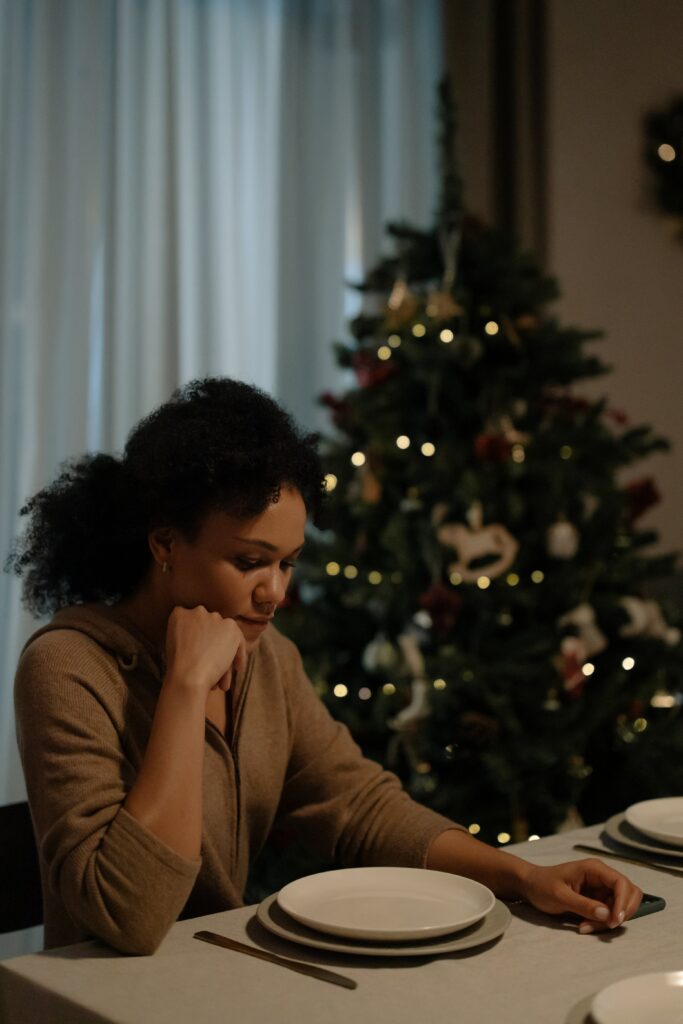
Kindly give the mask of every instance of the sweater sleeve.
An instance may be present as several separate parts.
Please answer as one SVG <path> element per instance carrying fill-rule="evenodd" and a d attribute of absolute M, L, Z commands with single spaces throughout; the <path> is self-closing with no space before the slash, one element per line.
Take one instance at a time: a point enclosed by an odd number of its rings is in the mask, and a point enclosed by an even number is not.
<path fill-rule="evenodd" d="M 180 913 L 192 889 L 201 863 L 185 859 L 145 828 L 122 806 L 135 778 L 135 768 L 124 752 L 125 714 L 121 711 L 118 725 L 116 710 L 125 707 L 126 691 L 113 659 L 91 639 L 67 631 L 46 633 L 28 646 L 20 661 L 15 682 L 15 707 L 18 742 L 43 871 L 43 882 L 76 925 L 124 953 L 144 954 L 153 952 Z"/>
<path fill-rule="evenodd" d="M 424 867 L 430 842 L 447 829 L 463 829 L 460 825 L 415 802 L 405 791 L 397 777 L 363 755 L 346 726 L 334 720 L 316 694 L 304 671 L 298 651 L 291 642 L 284 640 L 280 663 L 286 665 L 284 682 L 290 709 L 292 740 L 290 760 L 279 811 L 278 825 L 298 835 L 318 856 L 345 866 L 401 866 Z"/>

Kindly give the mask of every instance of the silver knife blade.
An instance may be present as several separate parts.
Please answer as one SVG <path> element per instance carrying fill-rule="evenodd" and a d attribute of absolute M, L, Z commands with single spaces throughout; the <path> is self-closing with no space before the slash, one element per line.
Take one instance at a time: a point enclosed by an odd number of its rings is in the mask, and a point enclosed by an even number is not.
<path fill-rule="evenodd" d="M 241 952 L 280 966 L 285 967 L 300 973 L 350 989 L 357 989 L 357 982 L 347 977 L 314 965 L 311 965 L 277 955 L 210 931 L 198 931 L 193 937 L 234 951 Z"/>

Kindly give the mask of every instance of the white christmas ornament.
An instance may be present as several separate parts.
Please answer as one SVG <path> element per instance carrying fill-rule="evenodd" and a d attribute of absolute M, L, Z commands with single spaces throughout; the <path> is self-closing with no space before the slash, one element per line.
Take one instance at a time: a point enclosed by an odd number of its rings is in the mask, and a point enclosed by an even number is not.
<path fill-rule="evenodd" d="M 558 619 L 558 625 L 562 628 L 569 626 L 575 627 L 584 652 L 584 658 L 590 658 L 604 650 L 608 645 L 607 639 L 597 625 L 594 609 L 587 603 L 582 603 Z"/>
<path fill-rule="evenodd" d="M 428 702 L 429 684 L 425 679 L 414 679 L 411 684 L 411 702 L 392 719 L 387 723 L 391 728 L 399 732 L 410 731 L 416 723 L 429 715 L 430 711 Z"/>
<path fill-rule="evenodd" d="M 571 523 L 565 520 L 559 520 L 550 526 L 546 533 L 546 545 L 548 553 L 554 558 L 568 560 L 574 558 L 578 550 L 580 537 L 578 529 Z"/>
<path fill-rule="evenodd" d="M 674 646 L 681 641 L 681 633 L 679 629 L 668 625 L 657 602 L 653 600 L 645 600 L 635 596 L 627 596 L 620 599 L 620 603 L 629 616 L 629 622 L 620 628 L 620 634 L 625 637 L 642 636 L 663 640 L 668 646 Z"/>
<path fill-rule="evenodd" d="M 442 546 L 455 548 L 459 560 L 448 566 L 449 573 L 459 573 L 465 582 L 473 582 L 483 575 L 494 579 L 508 570 L 518 554 L 519 544 L 503 524 L 495 523 L 483 527 L 481 503 L 476 502 L 468 512 L 469 527 L 462 523 L 447 523 L 437 527 L 437 537 Z M 480 561 L 488 557 L 493 559 L 485 564 Z M 435 515 L 440 514 L 435 509 Z"/>
<path fill-rule="evenodd" d="M 362 656 L 363 667 L 367 672 L 390 671 L 396 667 L 398 662 L 398 653 L 395 647 L 381 632 L 366 647 Z"/>
<path fill-rule="evenodd" d="M 425 665 L 423 656 L 419 646 L 418 637 L 411 633 L 405 633 L 398 637 L 398 642 L 404 657 L 405 662 L 409 674 L 413 680 L 421 681 L 425 681 Z"/>

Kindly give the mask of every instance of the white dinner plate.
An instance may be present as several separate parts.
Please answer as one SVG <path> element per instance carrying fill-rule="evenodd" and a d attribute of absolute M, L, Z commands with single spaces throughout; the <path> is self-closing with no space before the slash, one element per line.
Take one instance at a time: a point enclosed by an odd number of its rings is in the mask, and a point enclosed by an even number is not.
<path fill-rule="evenodd" d="M 679 847 L 683 847 L 683 797 L 672 797 L 644 801 L 635 804 L 626 809 L 625 816 L 628 823 L 646 835 L 665 843 Z"/>
<path fill-rule="evenodd" d="M 647 836 L 631 826 L 622 812 L 613 816 L 605 822 L 604 830 L 608 837 L 625 846 L 657 855 L 659 857 L 667 857 L 677 860 L 683 860 L 683 849 L 670 845 L 657 843 L 654 839 L 648 840 Z"/>
<path fill-rule="evenodd" d="M 402 941 L 431 938 L 466 928 L 480 920 L 494 908 L 495 897 L 487 887 L 468 878 L 434 870 L 394 867 L 366 867 L 334 870 L 304 877 L 285 886 L 277 895 L 278 903 L 289 916 L 309 927 L 329 934 L 376 941 Z"/>
<path fill-rule="evenodd" d="M 670 1024 L 683 1020 L 683 971 L 645 974 L 624 979 L 607 987 L 597 994 L 591 1006 L 591 1013 L 597 1024 Z"/>
<path fill-rule="evenodd" d="M 475 924 L 453 935 L 424 940 L 420 942 L 392 943 L 369 943 L 338 936 L 327 935 L 309 928 L 290 917 L 282 910 L 277 901 L 277 894 L 272 894 L 257 907 L 257 919 L 267 930 L 280 937 L 297 944 L 337 953 L 376 957 L 430 957 L 452 952 L 464 951 L 493 941 L 503 935 L 511 920 L 511 913 L 505 904 L 496 900 L 491 912 Z"/>

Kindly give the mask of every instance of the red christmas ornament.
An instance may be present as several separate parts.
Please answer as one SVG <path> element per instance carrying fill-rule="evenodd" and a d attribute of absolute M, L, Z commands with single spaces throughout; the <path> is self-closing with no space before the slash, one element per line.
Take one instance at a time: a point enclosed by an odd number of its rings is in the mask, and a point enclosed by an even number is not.
<path fill-rule="evenodd" d="M 390 378 L 398 372 L 398 366 L 394 363 L 386 361 L 379 361 L 373 353 L 366 350 L 360 350 L 353 355 L 352 362 L 360 387 L 365 388 L 375 387 Z"/>
<path fill-rule="evenodd" d="M 474 444 L 475 452 L 479 460 L 486 462 L 503 463 L 510 459 L 513 447 L 512 443 L 504 434 L 486 433 L 479 434 L 475 439 Z"/>
<path fill-rule="evenodd" d="M 605 416 L 613 421 L 617 426 L 624 426 L 628 424 L 629 420 L 627 415 L 623 410 L 613 409 L 606 409 Z"/>
<path fill-rule="evenodd" d="M 349 410 L 349 406 L 347 402 L 337 397 L 329 391 L 326 391 L 320 395 L 320 403 L 328 408 L 331 413 L 331 418 L 334 424 L 339 427 L 343 427 L 344 422 Z"/>
<path fill-rule="evenodd" d="M 436 633 L 441 636 L 445 635 L 452 631 L 457 621 L 463 601 L 461 596 L 443 583 L 434 583 L 420 596 L 420 607 L 429 612 Z"/>
<path fill-rule="evenodd" d="M 629 520 L 632 523 L 650 508 L 658 504 L 661 499 L 661 495 L 657 488 L 653 479 L 648 477 L 633 482 L 626 487 L 625 491 L 628 496 L 630 504 L 629 513 Z"/>

